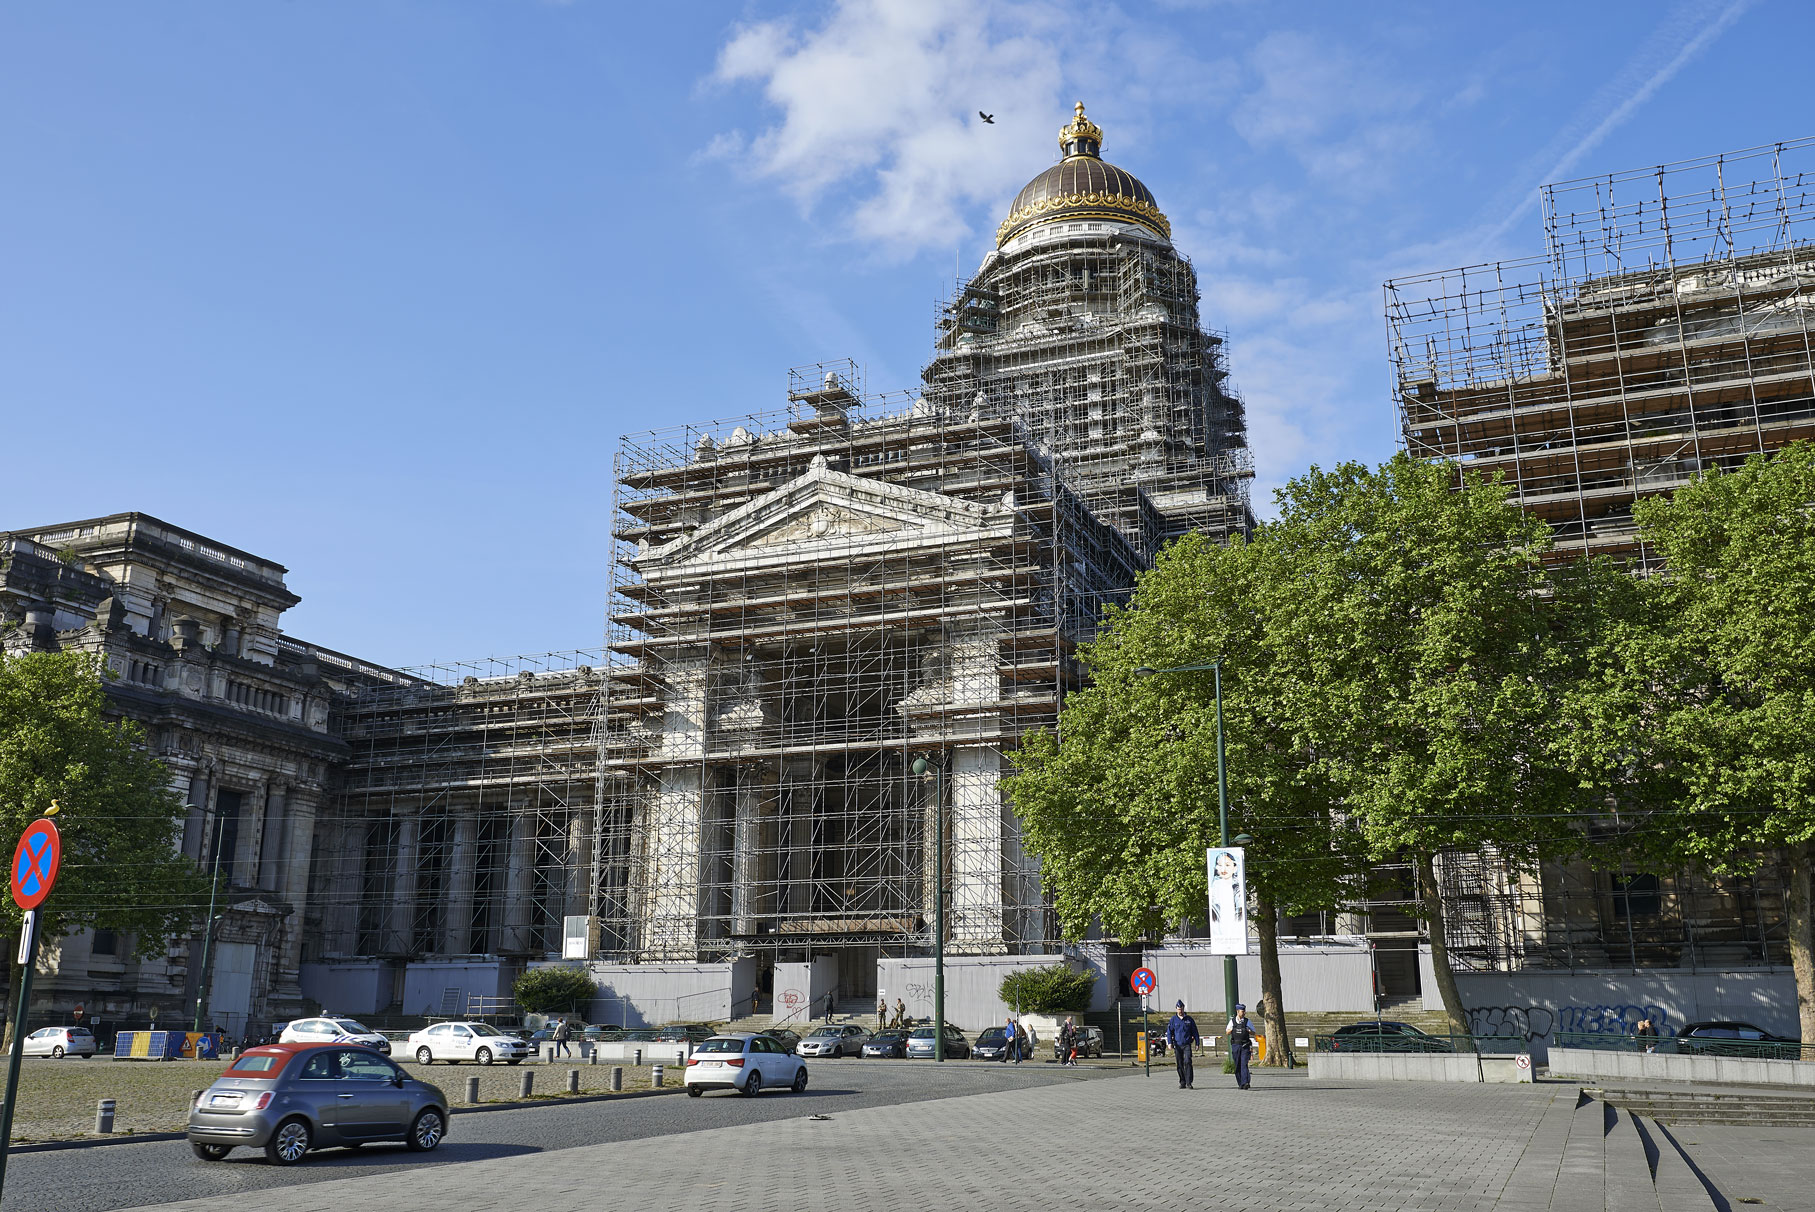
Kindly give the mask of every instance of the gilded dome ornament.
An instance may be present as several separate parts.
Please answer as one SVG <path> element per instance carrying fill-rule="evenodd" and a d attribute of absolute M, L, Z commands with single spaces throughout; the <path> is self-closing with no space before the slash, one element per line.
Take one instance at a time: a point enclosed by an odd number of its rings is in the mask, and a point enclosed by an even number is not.
<path fill-rule="evenodd" d="M 1086 116 L 1083 103 L 1077 102 L 1073 120 L 1058 134 L 1065 158 L 1029 182 L 1014 199 L 1008 215 L 997 230 L 998 249 L 1010 239 L 1036 224 L 1075 219 L 1097 220 L 1138 225 L 1163 239 L 1170 239 L 1170 226 L 1147 187 L 1132 175 L 1100 158 L 1102 130 Z"/>

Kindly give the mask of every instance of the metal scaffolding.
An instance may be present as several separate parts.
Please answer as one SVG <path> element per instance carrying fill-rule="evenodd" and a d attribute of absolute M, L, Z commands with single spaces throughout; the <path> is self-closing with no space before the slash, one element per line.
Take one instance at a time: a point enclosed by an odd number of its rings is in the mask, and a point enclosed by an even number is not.
<path fill-rule="evenodd" d="M 1483 473 L 1503 473 L 1520 505 L 1551 522 L 1562 554 L 1605 553 L 1649 569 L 1654 557 L 1639 544 L 1631 511 L 1635 499 L 1671 490 L 1706 468 L 1733 468 L 1750 456 L 1815 434 L 1815 398 L 1809 325 L 1815 258 L 1808 236 L 1815 213 L 1815 140 L 1802 140 L 1736 153 L 1549 185 L 1542 192 L 1548 250 L 1544 256 L 1397 279 L 1385 285 L 1394 394 L 1406 449 L 1421 457 L 1450 459 Z"/>

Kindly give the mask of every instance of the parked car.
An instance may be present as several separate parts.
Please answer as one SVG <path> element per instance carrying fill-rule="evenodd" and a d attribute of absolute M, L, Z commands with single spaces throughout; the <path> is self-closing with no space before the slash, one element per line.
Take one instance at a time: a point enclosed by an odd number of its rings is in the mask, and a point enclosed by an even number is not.
<path fill-rule="evenodd" d="M 1009 1044 L 1005 1027 L 993 1026 L 984 1030 L 977 1039 L 972 1054 L 976 1060 L 1002 1060 Z"/>
<path fill-rule="evenodd" d="M 909 1033 L 907 1029 L 890 1029 L 877 1033 L 863 1043 L 861 1055 L 866 1058 L 905 1058 L 907 1054 L 906 1048 Z"/>
<path fill-rule="evenodd" d="M 648 1027 L 625 1030 L 620 1037 L 623 1042 L 656 1042 L 661 1036 L 662 1029 Z"/>
<path fill-rule="evenodd" d="M 670 1024 L 658 1029 L 652 1038 L 658 1042 L 685 1043 L 697 1045 L 712 1037 L 714 1033 L 713 1029 L 709 1024 L 685 1023 L 683 1024 Z"/>
<path fill-rule="evenodd" d="M 391 1043 L 384 1035 L 371 1029 L 354 1019 L 340 1016 L 322 1016 L 295 1020 L 287 1024 L 279 1037 L 279 1043 L 356 1043 L 370 1046 L 387 1055 L 391 1052 Z"/>
<path fill-rule="evenodd" d="M 932 1058 L 935 1054 L 935 1039 L 934 1028 L 930 1025 L 913 1028 L 907 1041 L 906 1054 L 908 1058 Z M 972 1056 L 971 1045 L 963 1033 L 948 1023 L 944 1028 L 944 1052 L 947 1059 L 966 1059 Z"/>
<path fill-rule="evenodd" d="M 623 1029 L 615 1024 L 586 1026 L 578 1037 L 590 1042 L 616 1042 L 626 1037 Z"/>
<path fill-rule="evenodd" d="M 1076 1046 L 1077 1056 L 1081 1058 L 1100 1057 L 1104 1055 L 1104 1035 L 1100 1028 L 1078 1024 L 1074 1024 L 1076 1032 Z M 1056 1060 L 1064 1060 L 1056 1036 L 1053 1042 L 1053 1054 Z"/>
<path fill-rule="evenodd" d="M 746 1096 L 754 1096 L 767 1086 L 786 1087 L 800 1093 L 808 1087 L 808 1072 L 805 1063 L 783 1049 L 779 1042 L 762 1033 L 731 1033 L 712 1036 L 701 1042 L 686 1062 L 683 1079 L 689 1097 L 700 1097 L 708 1089 L 735 1089 Z"/>
<path fill-rule="evenodd" d="M 436 1024 L 407 1036 L 402 1050 L 421 1064 L 429 1065 L 439 1060 L 450 1064 L 468 1061 L 487 1066 L 497 1059 L 512 1065 L 520 1063 L 534 1051 L 532 1045 L 487 1023 L 464 1021 Z"/>
<path fill-rule="evenodd" d="M 1366 1020 L 1339 1027 L 1330 1039 L 1332 1051 L 1449 1053 L 1455 1050 L 1450 1041 L 1429 1034 L 1410 1024 L 1391 1020 Z"/>
<path fill-rule="evenodd" d="M 815 1028 L 799 1042 L 795 1049 L 797 1054 L 804 1057 L 837 1057 L 861 1055 L 864 1042 L 870 1038 L 870 1033 L 865 1028 L 853 1023 L 829 1024 Z"/>
<path fill-rule="evenodd" d="M 449 1122 L 448 1099 L 437 1086 L 412 1078 L 391 1060 L 363 1044 L 282 1043 L 247 1049 L 197 1100 L 188 1114 L 187 1137 L 197 1158 L 212 1162 L 223 1160 L 235 1146 L 262 1147 L 272 1165 L 293 1165 L 313 1149 L 335 1146 L 354 1147 L 372 1141 L 401 1141 L 414 1152 L 433 1150 L 444 1140 Z"/>
<path fill-rule="evenodd" d="M 22 1055 L 61 1058 L 67 1055 L 93 1056 L 97 1050 L 96 1038 L 86 1027 L 50 1027 L 37 1030 L 28 1035 L 22 1043 Z"/>
<path fill-rule="evenodd" d="M 797 1033 L 786 1028 L 776 1027 L 770 1027 L 758 1033 L 767 1035 L 783 1045 L 788 1052 L 794 1052 L 798 1046 L 802 1037 Z"/>
<path fill-rule="evenodd" d="M 1675 1036 L 1676 1052 L 1689 1054 L 1744 1056 L 1771 1059 L 1800 1059 L 1802 1049 L 1799 1040 L 1770 1033 L 1752 1024 L 1736 1021 L 1710 1021 L 1685 1024 Z"/>

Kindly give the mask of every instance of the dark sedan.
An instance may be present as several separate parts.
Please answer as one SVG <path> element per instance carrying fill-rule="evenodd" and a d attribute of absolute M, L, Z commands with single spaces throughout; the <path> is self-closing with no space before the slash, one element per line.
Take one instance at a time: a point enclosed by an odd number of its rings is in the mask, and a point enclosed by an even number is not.
<path fill-rule="evenodd" d="M 1365 1020 L 1338 1028 L 1330 1040 L 1330 1050 L 1349 1052 L 1400 1052 L 1447 1053 L 1455 1051 L 1449 1040 L 1431 1035 L 1410 1024 L 1389 1020 Z"/>
<path fill-rule="evenodd" d="M 363 1044 L 289 1043 L 261 1046 L 243 1052 L 195 1102 L 188 1117 L 187 1137 L 197 1158 L 211 1162 L 223 1160 L 236 1145 L 262 1148 L 272 1165 L 291 1165 L 301 1161 L 311 1149 L 335 1146 L 355 1147 L 373 1141 L 402 1141 L 411 1151 L 432 1151 L 445 1137 L 449 1120 L 448 1101 L 439 1087 L 413 1078 L 386 1057 Z"/>
<path fill-rule="evenodd" d="M 907 1029 L 890 1029 L 878 1033 L 863 1043 L 862 1056 L 866 1058 L 898 1058 L 905 1059 L 908 1034 Z"/>
<path fill-rule="evenodd" d="M 1686 1054 L 1720 1055 L 1772 1059 L 1799 1059 L 1803 1050 L 1798 1040 L 1774 1034 L 1752 1024 L 1738 1021 L 1709 1021 L 1684 1024 L 1675 1037 L 1676 1052 Z"/>

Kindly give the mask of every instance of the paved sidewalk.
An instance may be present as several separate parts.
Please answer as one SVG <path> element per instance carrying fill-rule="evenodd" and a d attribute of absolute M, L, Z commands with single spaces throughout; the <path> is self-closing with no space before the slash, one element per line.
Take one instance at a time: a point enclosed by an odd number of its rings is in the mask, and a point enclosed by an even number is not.
<path fill-rule="evenodd" d="M 261 1191 L 260 1212 L 429 1212 L 532 1208 L 542 1212 L 591 1212 L 600 1206 L 709 1212 L 768 1208 L 835 1212 L 912 1207 L 946 1209 L 1225 1208 L 1337 1212 L 1492 1208 L 1552 1099 L 1575 1102 L 1575 1087 L 1316 1082 L 1294 1075 L 1260 1074 L 1250 1093 L 1219 1084 L 1182 1092 L 1167 1073 L 874 1108 L 815 1121 L 802 1118 Z M 219 1200 L 161 1205 L 165 1212 L 219 1212 Z"/>

